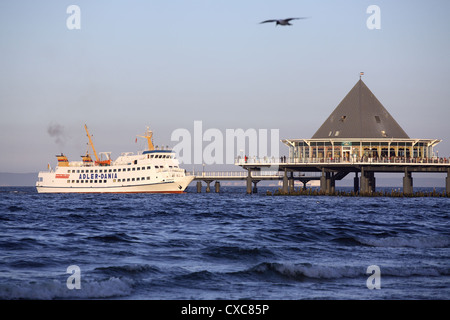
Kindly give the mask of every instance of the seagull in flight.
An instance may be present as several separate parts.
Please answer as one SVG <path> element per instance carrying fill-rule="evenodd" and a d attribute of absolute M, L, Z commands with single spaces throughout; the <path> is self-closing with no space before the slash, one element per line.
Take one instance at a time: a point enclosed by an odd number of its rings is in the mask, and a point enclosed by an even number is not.
<path fill-rule="evenodd" d="M 276 26 L 279 25 L 285 26 L 289 25 L 293 25 L 289 22 L 292 20 L 307 19 L 307 17 L 300 17 L 296 18 L 292 18 L 282 19 L 277 19 L 267 20 L 260 22 L 260 24 L 267 23 L 276 22 Z"/>

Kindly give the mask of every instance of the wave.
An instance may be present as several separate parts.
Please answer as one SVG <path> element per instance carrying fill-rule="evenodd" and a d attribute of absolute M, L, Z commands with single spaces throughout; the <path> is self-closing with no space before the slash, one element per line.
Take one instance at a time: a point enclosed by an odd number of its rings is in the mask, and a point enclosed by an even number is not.
<path fill-rule="evenodd" d="M 355 240 L 364 245 L 378 247 L 393 247 L 397 248 L 400 247 L 423 248 L 448 248 L 450 245 L 450 237 L 440 236 L 417 236 L 413 238 L 392 237 L 376 238 L 355 238 Z"/>
<path fill-rule="evenodd" d="M 135 265 L 112 266 L 108 267 L 99 267 L 94 270 L 99 271 L 106 274 L 116 276 L 116 277 L 123 276 L 131 276 L 138 275 L 144 273 L 157 273 L 161 271 L 156 267 L 147 264 L 143 265 L 137 264 L 133 264 Z"/>
<path fill-rule="evenodd" d="M 334 266 L 314 265 L 307 263 L 298 264 L 280 263 L 269 263 L 265 262 L 251 268 L 247 272 L 266 275 L 274 274 L 283 277 L 300 281 L 304 280 L 308 278 L 313 279 L 334 279 L 346 277 L 351 278 L 364 275 L 366 270 L 364 268 L 352 266 Z"/>
<path fill-rule="evenodd" d="M 55 280 L 47 282 L 36 282 L 8 284 L 4 283 L 0 284 L 0 299 L 9 300 L 23 299 L 38 300 L 63 299 L 97 299 L 129 296 L 132 292 L 132 282 L 126 279 L 112 277 L 108 279 L 99 281 L 82 281 L 80 289 L 68 289 L 65 282 L 60 282 Z"/>
<path fill-rule="evenodd" d="M 209 247 L 204 250 L 203 254 L 210 257 L 217 258 L 234 259 L 238 259 L 256 257 L 269 257 L 274 255 L 269 249 L 265 248 L 248 248 L 237 246 L 215 246 L 213 247 Z"/>
<path fill-rule="evenodd" d="M 315 265 L 308 263 L 293 264 L 289 263 L 279 263 L 263 262 L 243 272 L 249 274 L 262 275 L 266 277 L 270 277 L 274 275 L 296 281 L 301 281 L 323 279 L 327 280 L 331 279 L 352 278 L 367 278 L 369 274 L 367 274 L 367 266 L 347 266 Z M 399 277 L 422 276 L 431 277 L 446 276 L 450 275 L 450 271 L 447 267 L 429 266 L 399 267 L 384 266 L 380 266 L 381 276 Z"/>
<path fill-rule="evenodd" d="M 119 233 L 114 233 L 101 235 L 88 237 L 88 239 L 92 240 L 96 240 L 102 242 L 110 243 L 121 242 L 134 242 L 139 241 L 139 238 L 131 236 L 123 232 L 117 232 Z"/>

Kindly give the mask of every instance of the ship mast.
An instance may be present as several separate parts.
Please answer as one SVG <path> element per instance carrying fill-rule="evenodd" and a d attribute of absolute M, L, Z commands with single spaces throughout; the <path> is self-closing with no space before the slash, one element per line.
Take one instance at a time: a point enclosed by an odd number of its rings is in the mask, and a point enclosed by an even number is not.
<path fill-rule="evenodd" d="M 153 145 L 152 140 L 153 132 L 149 130 L 149 127 L 147 127 L 147 129 L 143 136 L 141 135 L 136 135 L 139 137 L 147 139 L 148 145 L 148 150 L 152 151 L 153 150 L 155 149 Z"/>
<path fill-rule="evenodd" d="M 99 162 L 99 159 L 92 140 L 91 138 L 91 134 L 90 136 L 86 123 L 85 126 L 84 126 L 88 137 L 89 139 L 89 143 L 92 149 L 96 159 L 96 162 Z"/>

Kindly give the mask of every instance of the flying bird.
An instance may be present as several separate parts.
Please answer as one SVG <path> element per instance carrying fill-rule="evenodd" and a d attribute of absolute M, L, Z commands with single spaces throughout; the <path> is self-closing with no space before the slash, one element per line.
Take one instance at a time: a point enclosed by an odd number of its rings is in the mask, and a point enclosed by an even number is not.
<path fill-rule="evenodd" d="M 276 22 L 276 26 L 279 25 L 285 26 L 289 25 L 293 25 L 289 22 L 292 20 L 307 19 L 307 17 L 300 17 L 296 18 L 292 18 L 282 19 L 277 19 L 267 20 L 260 22 L 260 24 L 267 23 Z"/>

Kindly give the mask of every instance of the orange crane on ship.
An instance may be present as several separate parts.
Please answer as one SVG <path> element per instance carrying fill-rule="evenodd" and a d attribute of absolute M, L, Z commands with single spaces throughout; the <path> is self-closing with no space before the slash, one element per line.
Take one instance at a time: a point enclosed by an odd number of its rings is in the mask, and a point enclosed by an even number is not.
<path fill-rule="evenodd" d="M 100 160 L 98 156 L 92 140 L 91 136 L 89 132 L 86 124 L 84 125 L 89 141 L 89 143 L 93 151 L 94 155 L 96 159 L 95 164 L 97 165 L 104 166 L 108 166 L 111 164 L 111 160 L 110 159 L 104 160 Z M 90 159 L 90 157 L 88 154 L 85 156 L 83 156 L 83 161 Z M 87 160 L 86 162 L 88 162 Z"/>

